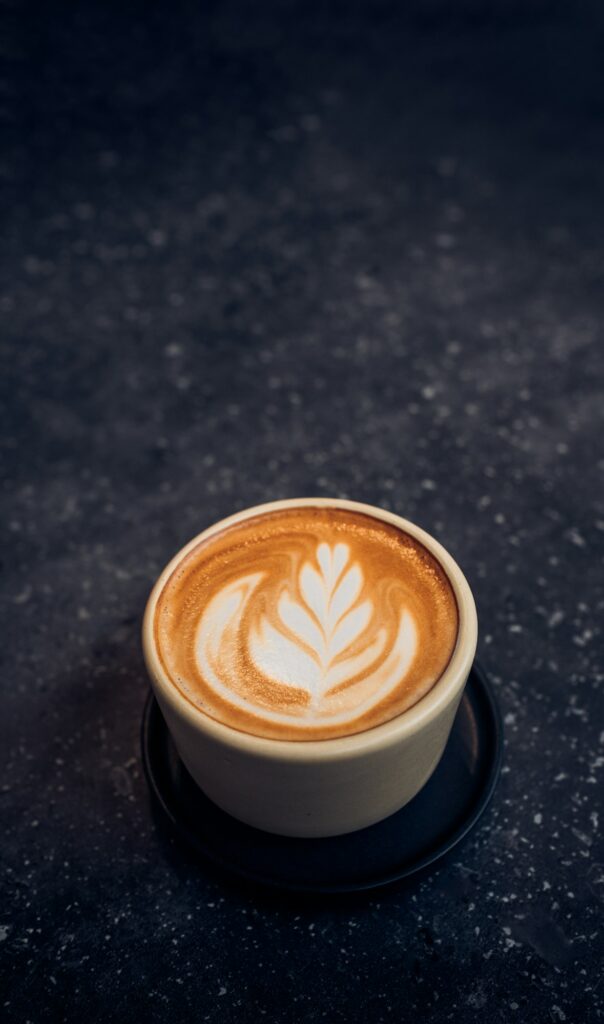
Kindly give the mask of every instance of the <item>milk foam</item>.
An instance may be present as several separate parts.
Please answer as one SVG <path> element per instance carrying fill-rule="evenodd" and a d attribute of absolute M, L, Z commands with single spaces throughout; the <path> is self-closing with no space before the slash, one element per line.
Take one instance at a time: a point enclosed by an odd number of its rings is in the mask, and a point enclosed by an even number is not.
<path fill-rule="evenodd" d="M 158 653 L 168 676 L 185 697 L 207 714 L 232 727 L 261 736 L 295 740 L 336 738 L 376 726 L 412 706 L 434 685 L 449 661 L 457 638 L 457 606 L 450 583 L 436 559 L 416 540 L 395 526 L 349 509 L 304 507 L 285 509 L 248 518 L 200 542 L 182 561 L 165 584 L 156 604 L 155 628 Z"/>
<path fill-rule="evenodd" d="M 350 548 L 346 543 L 329 544 L 324 542 L 316 547 L 316 566 L 305 560 L 299 572 L 294 593 L 287 583 L 277 598 L 276 616 L 261 615 L 247 636 L 244 623 L 248 606 L 262 589 L 264 574 L 260 573 L 241 577 L 223 587 L 210 602 L 201 616 L 195 647 L 198 670 L 220 696 L 227 698 L 242 710 L 256 709 L 242 691 L 229 686 L 234 649 L 243 642 L 256 672 L 280 686 L 305 690 L 309 698 L 302 717 L 312 723 L 328 717 L 331 723 L 343 725 L 385 698 L 393 688 L 400 685 L 413 661 L 417 648 L 417 631 L 413 616 L 402 607 L 394 641 L 386 653 L 387 632 L 380 624 L 373 601 L 363 597 L 364 574 L 358 562 L 351 563 Z M 287 722 L 291 714 L 264 708 L 262 714 L 273 721 Z M 296 709 L 295 719 L 300 725 L 300 712 Z"/>

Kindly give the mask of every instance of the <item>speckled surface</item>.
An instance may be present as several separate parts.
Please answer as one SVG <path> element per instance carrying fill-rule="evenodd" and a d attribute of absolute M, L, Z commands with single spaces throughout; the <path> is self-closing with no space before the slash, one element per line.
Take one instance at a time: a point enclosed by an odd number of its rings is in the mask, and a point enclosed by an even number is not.
<path fill-rule="evenodd" d="M 5 3 L 0 179 L 7 200 L 2 249 L 2 521 L 7 530 L 2 567 L 2 890 L 0 924 L 3 1019 L 9 1021 L 387 1021 L 391 1020 L 581 1022 L 600 1020 L 604 853 L 598 833 L 602 771 L 602 508 L 603 108 L 602 18 L 593 4 L 431 2 L 393 5 L 319 7 L 290 1 L 271 15 L 240 5 L 132 5 L 127 13 L 103 4 L 81 5 L 51 22 L 47 7 L 28 20 Z M 152 580 L 178 547 L 216 518 L 267 499 L 311 494 L 348 496 L 394 509 L 434 532 L 462 564 L 475 590 L 481 623 L 480 656 L 495 683 L 506 726 L 506 762 L 491 811 L 452 862 L 419 884 L 346 901 L 285 903 L 230 885 L 191 860 L 155 828 L 141 771 L 138 730 L 147 687 L 139 647 L 140 617 Z"/>

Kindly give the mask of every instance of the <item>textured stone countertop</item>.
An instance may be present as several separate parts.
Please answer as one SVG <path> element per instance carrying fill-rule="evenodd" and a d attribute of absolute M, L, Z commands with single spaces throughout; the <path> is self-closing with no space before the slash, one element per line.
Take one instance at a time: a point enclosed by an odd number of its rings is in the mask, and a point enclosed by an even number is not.
<path fill-rule="evenodd" d="M 395 1020 L 577 1022 L 600 1021 L 604 852 L 599 838 L 602 784 L 602 368 L 604 176 L 602 21 L 596 5 L 428 0 L 399 5 L 195 4 L 41 6 L 37 17 L 6 3 L 0 177 L 7 202 L 2 235 L 2 524 L 6 529 L 1 578 L 2 635 L 0 984 L 3 1021 L 387 1022 Z M 147 687 L 139 643 L 140 618 L 151 583 L 177 547 L 219 517 L 263 500 L 300 495 L 342 495 L 394 509 L 433 532 L 458 559 L 475 589 L 481 628 L 479 656 L 494 683 L 506 730 L 505 765 L 490 811 L 449 862 L 420 882 L 335 902 L 278 899 L 225 882 L 157 831 L 141 766 L 139 728 Z"/>

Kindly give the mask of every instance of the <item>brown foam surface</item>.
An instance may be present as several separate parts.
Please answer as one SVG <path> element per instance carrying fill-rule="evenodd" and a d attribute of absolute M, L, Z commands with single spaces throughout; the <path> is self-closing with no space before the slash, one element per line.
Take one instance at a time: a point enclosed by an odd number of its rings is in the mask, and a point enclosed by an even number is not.
<path fill-rule="evenodd" d="M 458 610 L 452 588 L 440 564 L 421 544 L 397 527 L 356 511 L 318 506 L 273 511 L 249 518 L 200 542 L 174 570 L 157 599 L 154 628 L 158 653 L 166 674 L 184 696 L 206 714 L 236 729 L 261 736 L 294 740 L 326 739 L 360 732 L 392 719 L 422 698 L 441 676 L 452 655 L 458 631 Z"/>

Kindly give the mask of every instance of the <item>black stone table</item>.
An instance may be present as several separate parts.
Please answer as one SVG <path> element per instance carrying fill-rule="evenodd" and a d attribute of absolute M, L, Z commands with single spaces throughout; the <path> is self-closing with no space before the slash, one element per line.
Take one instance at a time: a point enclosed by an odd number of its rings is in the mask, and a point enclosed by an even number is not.
<path fill-rule="evenodd" d="M 599 840 L 602 751 L 602 343 L 604 252 L 603 20 L 597 4 L 465 0 L 362 4 L 175 3 L 3 5 L 0 181 L 6 202 L 1 253 L 2 523 L 6 529 L 1 578 L 2 629 L 0 991 L 3 1021 L 387 1022 L 396 1020 L 590 1022 L 599 1017 L 604 852 Z M 494 683 L 506 728 L 505 766 L 491 810 L 451 860 L 419 883 L 340 901 L 284 900 L 231 884 L 192 859 L 155 826 L 141 766 L 138 730 L 147 687 L 139 645 L 140 614 L 156 573 L 182 543 L 217 518 L 266 499 L 300 495 L 343 495 L 394 509 L 435 533 L 462 564 L 475 589 L 481 624 L 480 657 Z"/>

